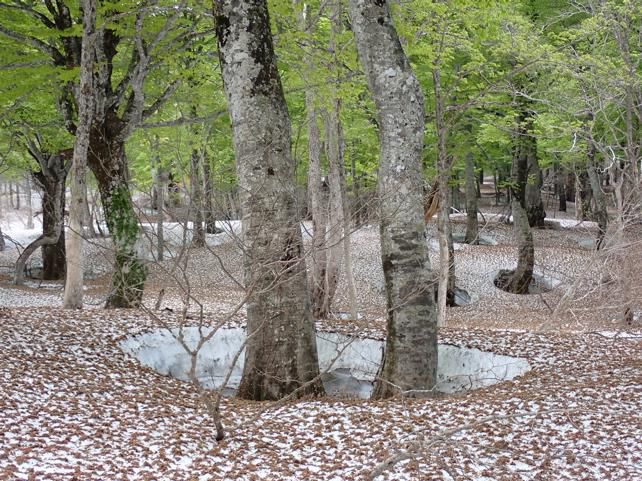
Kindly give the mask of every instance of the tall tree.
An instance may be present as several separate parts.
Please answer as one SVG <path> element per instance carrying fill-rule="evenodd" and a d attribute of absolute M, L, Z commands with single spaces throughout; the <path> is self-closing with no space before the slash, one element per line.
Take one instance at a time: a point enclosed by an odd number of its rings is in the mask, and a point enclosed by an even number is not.
<path fill-rule="evenodd" d="M 93 72 L 95 52 L 94 45 L 96 22 L 96 0 L 82 0 L 81 7 L 83 14 L 83 30 L 79 85 L 75 93 L 78 110 L 78 122 L 71 169 L 71 196 L 69 222 L 69 229 L 66 247 L 67 258 L 65 287 L 63 304 L 65 308 L 83 308 L 83 219 L 85 215 L 86 191 L 86 167 L 90 133 L 93 114 Z"/>
<path fill-rule="evenodd" d="M 398 394 L 419 395 L 433 389 L 436 379 L 437 353 L 437 330 L 435 302 L 423 220 L 422 205 L 423 192 L 422 159 L 424 132 L 424 102 L 421 88 L 404 53 L 391 17 L 386 1 L 350 0 L 350 11 L 359 55 L 376 108 L 380 135 L 379 193 L 381 245 L 387 300 L 387 338 L 383 364 L 373 395 L 378 398 Z"/>
<path fill-rule="evenodd" d="M 245 284 L 247 291 L 248 338 L 243 374 L 238 393 L 240 397 L 258 400 L 279 399 L 295 391 L 299 395 L 323 393 L 323 387 L 320 381 L 313 319 L 310 312 L 300 226 L 296 211 L 295 166 L 291 153 L 290 121 L 275 58 L 266 0 L 216 0 L 214 6 L 220 61 L 231 120 L 239 181 L 244 249 Z"/>

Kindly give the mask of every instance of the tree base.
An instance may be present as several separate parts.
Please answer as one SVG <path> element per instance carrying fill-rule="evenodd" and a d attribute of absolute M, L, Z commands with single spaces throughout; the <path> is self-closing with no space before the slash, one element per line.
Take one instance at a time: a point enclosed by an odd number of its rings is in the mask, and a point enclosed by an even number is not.
<path fill-rule="evenodd" d="M 512 294 L 529 294 L 529 289 L 532 278 L 532 274 L 518 273 L 513 269 L 501 269 L 498 273 L 494 280 L 494 283 L 496 287 Z"/>

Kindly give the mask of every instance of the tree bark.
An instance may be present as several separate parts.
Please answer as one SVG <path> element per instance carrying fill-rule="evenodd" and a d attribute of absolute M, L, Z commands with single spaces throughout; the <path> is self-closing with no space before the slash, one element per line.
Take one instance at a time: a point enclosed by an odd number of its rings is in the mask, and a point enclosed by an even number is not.
<path fill-rule="evenodd" d="M 27 217 L 28 215 L 27 224 L 27 229 L 30 230 L 34 229 L 33 214 L 32 192 L 31 183 L 31 178 L 29 174 L 25 180 L 25 192 L 27 199 Z"/>
<path fill-rule="evenodd" d="M 527 118 L 528 130 L 523 132 L 523 136 L 521 138 L 522 148 L 524 148 L 527 159 L 527 167 L 528 173 L 525 196 L 526 202 L 526 210 L 530 227 L 544 228 L 546 214 L 541 196 L 542 176 L 537 156 L 537 148 L 536 139 L 532 132 L 532 119 L 530 115 Z"/>
<path fill-rule="evenodd" d="M 104 212 L 106 224 L 112 238 L 115 254 L 115 267 L 105 308 L 129 308 L 141 306 L 144 284 L 147 274 L 147 269 L 137 255 L 136 246 L 140 233 L 138 218 L 134 210 L 129 188 L 129 178 L 124 149 L 124 141 L 121 135 L 123 127 L 122 122 L 113 111 L 108 111 L 104 122 L 94 123 L 90 136 L 88 162 L 97 181 Z"/>
<path fill-rule="evenodd" d="M 278 399 L 296 392 L 298 396 L 324 393 L 320 379 L 313 319 L 310 313 L 300 225 L 296 207 L 295 162 L 291 155 L 290 121 L 274 54 L 266 0 L 216 0 L 214 6 L 221 69 L 232 125 L 241 203 L 244 250 L 245 285 L 247 290 L 247 325 L 248 335 L 244 368 L 238 394 L 242 398 L 258 400 Z"/>
<path fill-rule="evenodd" d="M 532 278 L 534 263 L 534 246 L 532 233 L 526 207 L 526 192 L 528 180 L 529 162 L 532 146 L 522 140 L 528 136 L 530 131 L 530 116 L 528 112 L 523 111 L 518 114 L 516 132 L 514 139 L 511 177 L 511 205 L 515 232 L 518 248 L 517 266 L 515 270 L 501 270 L 495 280 L 496 286 L 514 294 L 527 294 Z"/>
<path fill-rule="evenodd" d="M 478 208 L 477 201 L 477 197 L 476 180 L 474 170 L 474 160 L 472 152 L 468 152 L 465 157 L 465 186 L 466 202 L 467 220 L 465 236 L 465 242 L 469 244 L 479 244 L 479 236 L 478 217 L 477 212 Z"/>
<path fill-rule="evenodd" d="M 66 163 L 67 151 L 47 157 L 47 162 L 42 164 L 46 170 L 35 173 L 34 177 L 43 189 L 42 203 L 43 207 L 43 234 L 26 247 L 17 260 L 14 280 L 14 284 L 22 284 L 24 280 L 24 268 L 30 257 L 37 248 L 42 247 L 43 271 L 43 279 L 54 280 L 64 278 L 66 261 L 65 252 L 65 241 L 63 228 L 64 218 L 65 192 L 65 181 L 67 173 Z M 39 156 L 44 159 L 45 155 L 41 153 Z"/>
<path fill-rule="evenodd" d="M 320 137 L 317 121 L 317 114 L 313 104 L 310 92 L 306 92 L 306 104 L 308 127 L 308 148 L 309 156 L 308 179 L 308 191 L 310 202 L 310 209 L 312 216 L 313 231 L 312 238 L 312 253 L 310 258 L 312 263 L 311 293 L 312 299 L 312 312 L 315 319 L 326 318 L 329 314 L 325 308 L 328 304 L 326 298 L 327 249 L 326 240 L 327 221 L 328 187 L 326 180 L 322 178 L 320 159 Z"/>
<path fill-rule="evenodd" d="M 193 213 L 193 231 L 191 244 L 195 247 L 201 247 L 205 246 L 204 216 L 203 215 L 203 178 L 202 180 L 200 165 L 203 159 L 198 149 L 193 149 L 190 161 L 190 189 L 191 193 L 190 198 L 190 209 Z"/>
<path fill-rule="evenodd" d="M 407 395 L 424 395 L 431 392 L 436 382 L 437 350 L 437 328 L 434 295 L 423 218 L 423 189 L 422 160 L 424 125 L 423 94 L 420 86 L 403 51 L 391 18 L 387 3 L 364 0 L 350 0 L 350 10 L 359 57 L 376 106 L 380 137 L 379 195 L 382 262 L 386 288 L 388 314 L 387 319 L 387 337 L 383 364 L 372 397 L 381 398 L 401 393 Z"/>
<path fill-rule="evenodd" d="M 30 152 L 41 168 L 32 175 L 37 186 L 42 192 L 43 236 L 52 241 L 42 244 L 43 280 L 58 280 L 65 277 L 66 263 L 65 233 L 63 228 L 65 204 L 65 184 L 69 166 L 68 161 L 72 153 L 69 149 L 55 154 L 49 155 L 43 152 L 37 152 L 35 148 L 31 148 Z M 60 225 L 60 234 L 56 233 Z"/>
<path fill-rule="evenodd" d="M 81 0 L 81 7 L 83 14 L 83 35 L 79 85 L 76 95 L 76 104 L 78 108 L 78 125 L 73 154 L 71 173 L 71 198 L 69 220 L 69 230 L 67 234 L 66 255 L 67 253 L 65 288 L 64 292 L 63 307 L 69 309 L 78 309 L 83 307 L 83 286 L 84 282 L 83 269 L 83 219 L 86 209 L 86 176 L 87 154 L 89 146 L 89 137 L 93 115 L 93 82 L 94 48 L 93 44 L 96 19 L 96 5 L 95 0 Z"/>

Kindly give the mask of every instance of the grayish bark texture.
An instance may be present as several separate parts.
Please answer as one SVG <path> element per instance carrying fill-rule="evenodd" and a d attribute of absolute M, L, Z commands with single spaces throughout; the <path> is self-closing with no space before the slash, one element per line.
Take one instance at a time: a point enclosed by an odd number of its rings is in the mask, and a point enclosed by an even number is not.
<path fill-rule="evenodd" d="M 472 152 L 466 153 L 465 162 L 465 186 L 466 204 L 467 220 L 465 236 L 465 242 L 469 244 L 479 244 L 479 239 L 478 217 L 477 213 L 478 207 L 476 182 L 474 170 L 474 160 Z"/>
<path fill-rule="evenodd" d="M 279 399 L 296 391 L 297 395 L 320 394 L 324 391 L 320 380 L 313 320 L 310 311 L 299 221 L 296 216 L 295 163 L 291 155 L 290 122 L 275 59 L 266 0 L 216 0 L 214 9 L 221 67 L 232 125 L 241 203 L 244 250 L 245 283 L 248 299 L 247 305 L 248 337 L 243 375 L 238 392 L 239 397 L 256 400 Z"/>
<path fill-rule="evenodd" d="M 69 227 L 66 239 L 66 273 L 63 306 L 69 309 L 78 309 L 83 307 L 83 218 L 85 214 L 86 190 L 86 176 L 87 156 L 89 145 L 89 137 L 93 114 L 93 96 L 94 35 L 96 19 L 96 0 L 81 0 L 81 6 L 83 13 L 83 35 L 79 85 L 76 94 L 76 104 L 78 108 L 78 127 L 76 133 L 71 172 L 71 199 L 69 207 Z"/>
<path fill-rule="evenodd" d="M 387 327 L 388 332 L 383 365 L 372 396 L 381 398 L 397 394 L 418 395 L 429 393 L 435 385 L 437 358 L 437 332 L 436 313 L 422 209 L 423 186 L 422 159 L 424 124 L 423 94 L 420 86 L 403 51 L 385 1 L 350 0 L 350 12 L 359 55 L 376 107 L 380 132 L 379 200 L 382 260 L 386 287 L 388 312 Z"/>

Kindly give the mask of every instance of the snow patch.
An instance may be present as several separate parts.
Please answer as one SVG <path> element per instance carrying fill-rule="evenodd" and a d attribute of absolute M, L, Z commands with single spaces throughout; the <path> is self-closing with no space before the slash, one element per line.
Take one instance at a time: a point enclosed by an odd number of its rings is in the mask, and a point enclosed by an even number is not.
<path fill-rule="evenodd" d="M 339 333 L 317 333 L 317 344 L 320 367 L 326 391 L 330 394 L 368 398 L 370 394 L 382 360 L 384 342 L 376 339 L 350 337 Z M 439 345 L 438 385 L 435 390 L 445 393 L 459 392 L 491 385 L 506 380 L 510 380 L 528 371 L 530 367 L 526 360 L 452 345 Z M 147 366 L 162 374 L 188 381 L 192 358 L 188 351 L 194 352 L 200 339 L 210 334 L 212 330 L 194 327 L 170 330 L 161 329 L 126 338 L 120 342 L 121 349 Z M 226 389 L 232 390 L 239 386 L 244 358 L 244 352 L 239 357 L 237 363 L 233 365 L 235 356 L 243 347 L 245 332 L 241 329 L 224 329 L 220 328 L 203 346 L 197 355 L 196 377 L 205 388 L 219 388 L 231 369 L 231 374 Z"/>

